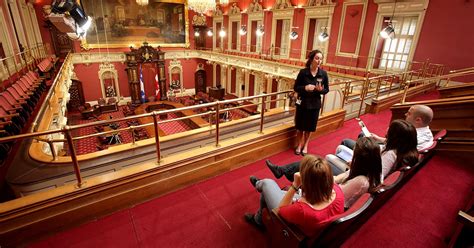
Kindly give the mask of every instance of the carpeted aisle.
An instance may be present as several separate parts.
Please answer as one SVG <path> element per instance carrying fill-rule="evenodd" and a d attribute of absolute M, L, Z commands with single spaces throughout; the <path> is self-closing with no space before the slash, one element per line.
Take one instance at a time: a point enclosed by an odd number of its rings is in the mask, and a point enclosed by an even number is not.
<path fill-rule="evenodd" d="M 473 177 L 474 173 L 474 163 L 470 161 L 462 161 L 444 156 L 435 156 L 380 209 L 356 232 L 344 243 L 343 247 L 445 247 L 454 230 L 457 212 L 465 207 L 474 187 Z"/>

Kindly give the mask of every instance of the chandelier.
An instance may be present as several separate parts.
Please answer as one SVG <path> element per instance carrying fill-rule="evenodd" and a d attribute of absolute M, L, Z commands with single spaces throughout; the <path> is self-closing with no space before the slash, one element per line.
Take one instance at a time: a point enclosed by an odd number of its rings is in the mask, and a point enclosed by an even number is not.
<path fill-rule="evenodd" d="M 216 4 L 215 0 L 188 0 L 188 8 L 199 14 L 204 15 L 206 12 L 217 9 L 216 8 Z"/>
<path fill-rule="evenodd" d="M 148 5 L 149 1 L 147 0 L 136 0 L 136 3 L 140 6 L 144 6 Z"/>

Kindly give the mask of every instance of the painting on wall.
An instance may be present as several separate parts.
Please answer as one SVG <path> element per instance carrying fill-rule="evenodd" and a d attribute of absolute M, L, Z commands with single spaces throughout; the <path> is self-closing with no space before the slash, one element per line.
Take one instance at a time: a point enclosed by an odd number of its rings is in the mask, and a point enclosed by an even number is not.
<path fill-rule="evenodd" d="M 187 26 L 188 14 L 184 1 L 156 1 L 151 0 L 147 5 L 142 6 L 137 4 L 137 0 L 82 0 L 83 7 L 87 15 L 91 16 L 93 19 L 92 25 L 89 29 L 83 46 L 91 48 L 102 47 L 127 47 L 131 45 L 139 46 L 145 41 L 152 45 L 157 45 L 165 47 L 189 47 L 189 39 L 186 27 Z"/>

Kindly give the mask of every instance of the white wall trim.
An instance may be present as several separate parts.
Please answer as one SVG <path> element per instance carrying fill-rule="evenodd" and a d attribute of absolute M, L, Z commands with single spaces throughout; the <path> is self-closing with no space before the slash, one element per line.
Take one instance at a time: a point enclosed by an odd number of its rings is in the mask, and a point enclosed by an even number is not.
<path fill-rule="evenodd" d="M 338 37 L 337 41 L 336 56 L 351 57 L 360 55 L 359 54 L 360 46 L 363 33 L 368 5 L 369 4 L 365 1 L 362 1 L 358 2 L 344 2 L 343 4 L 343 8 L 341 16 L 341 20 L 339 28 Z M 344 28 L 346 12 L 348 6 L 356 5 L 360 5 L 362 4 L 363 6 L 363 10 L 361 15 L 361 19 L 359 27 L 357 39 L 356 48 L 354 53 L 341 52 L 340 50 L 341 48 L 341 44 L 344 31 L 343 28 Z"/>

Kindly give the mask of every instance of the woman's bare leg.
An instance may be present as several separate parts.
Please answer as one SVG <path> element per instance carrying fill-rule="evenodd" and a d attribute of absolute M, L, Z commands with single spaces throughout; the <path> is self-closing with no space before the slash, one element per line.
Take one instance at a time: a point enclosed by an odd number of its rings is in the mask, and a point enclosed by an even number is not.
<path fill-rule="evenodd" d="M 304 145 L 304 132 L 299 130 L 297 130 L 297 146 L 295 150 L 295 151 L 299 153 Z"/>
<path fill-rule="evenodd" d="M 307 154 L 308 150 L 308 146 L 311 134 L 312 133 L 308 131 L 304 131 L 306 132 L 303 132 L 304 142 L 303 153 Z"/>

